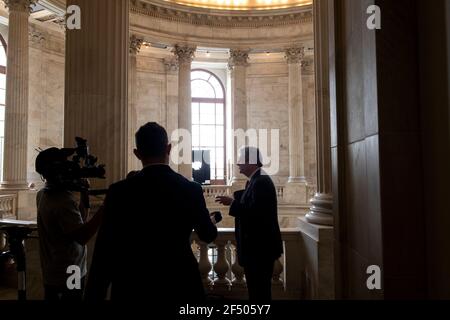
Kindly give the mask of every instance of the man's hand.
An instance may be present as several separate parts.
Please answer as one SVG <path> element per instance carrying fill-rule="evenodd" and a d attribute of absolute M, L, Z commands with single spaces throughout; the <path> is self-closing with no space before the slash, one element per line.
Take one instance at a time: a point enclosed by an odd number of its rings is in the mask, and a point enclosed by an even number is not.
<path fill-rule="evenodd" d="M 221 204 L 225 206 L 230 206 L 234 200 L 233 198 L 224 196 L 217 196 L 215 200 L 216 202 Z"/>

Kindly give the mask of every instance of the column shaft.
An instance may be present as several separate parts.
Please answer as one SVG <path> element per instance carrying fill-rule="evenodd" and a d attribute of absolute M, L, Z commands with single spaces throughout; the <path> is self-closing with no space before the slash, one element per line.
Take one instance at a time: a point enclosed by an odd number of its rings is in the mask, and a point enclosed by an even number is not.
<path fill-rule="evenodd" d="M 128 160 L 127 171 L 139 170 L 141 166 L 140 161 L 134 156 L 133 150 L 135 147 L 135 134 L 138 129 L 136 106 L 137 63 L 137 56 L 139 53 L 143 43 L 143 39 L 132 35 L 130 39 L 129 65 L 128 72 L 128 128 Z"/>
<path fill-rule="evenodd" d="M 2 188 L 23 189 L 27 189 L 27 145 L 28 123 L 29 76 L 29 30 L 28 21 L 30 13 L 30 6 L 34 1 L 22 0 L 10 0 L 4 2 L 9 9 L 9 28 L 7 58 L 6 95 L 5 133 L 4 148 L 4 160 Z"/>
<path fill-rule="evenodd" d="M 192 107 L 191 84 L 191 66 L 196 48 L 187 46 L 180 46 L 176 45 L 174 51 L 174 52 L 178 60 L 179 70 L 179 74 L 178 79 L 179 83 L 178 100 L 178 129 L 186 130 L 191 133 L 192 131 Z M 192 179 L 192 139 L 182 140 L 183 150 L 182 160 L 178 167 L 178 172 L 185 177 L 190 180 Z"/>
<path fill-rule="evenodd" d="M 106 187 L 110 184 L 124 178 L 127 172 L 128 158 L 128 89 L 129 21 L 129 0 L 68 0 L 67 5 L 77 5 L 81 8 L 82 16 L 81 30 L 67 30 L 66 41 L 66 81 L 65 104 L 65 146 L 70 147 L 74 146 L 74 136 L 80 136 L 86 138 L 90 146 L 90 151 L 98 157 L 100 162 L 106 164 L 107 179 L 102 181 L 95 180 L 93 187 Z"/>
<path fill-rule="evenodd" d="M 237 160 L 239 149 L 244 146 L 245 142 L 243 139 L 239 139 L 235 136 L 239 131 L 246 132 L 248 128 L 247 115 L 247 86 L 246 82 L 247 78 L 247 71 L 249 55 L 249 50 L 231 50 L 230 53 L 229 67 L 231 71 L 232 93 L 232 127 L 233 133 L 232 138 L 233 158 L 233 171 L 230 176 L 232 177 L 232 184 L 238 186 L 245 185 L 246 178 L 243 175 L 239 173 L 239 169 L 237 165 Z"/>
<path fill-rule="evenodd" d="M 303 84 L 302 81 L 302 62 L 304 55 L 304 47 L 299 47 L 286 50 L 286 57 L 288 62 L 289 76 L 289 168 L 290 170 L 289 183 L 306 183 L 305 174 L 305 157 L 304 124 Z"/>
<path fill-rule="evenodd" d="M 333 201 L 331 179 L 331 143 L 330 120 L 330 98 L 329 49 L 329 26 L 328 15 L 329 6 L 328 1 L 314 1 L 313 8 L 315 17 L 322 17 L 314 20 L 315 53 L 316 93 L 316 110 L 317 132 L 317 186 L 318 190 L 311 202 L 312 205 L 310 211 L 306 216 L 307 221 L 314 224 L 329 225 L 333 225 Z"/>

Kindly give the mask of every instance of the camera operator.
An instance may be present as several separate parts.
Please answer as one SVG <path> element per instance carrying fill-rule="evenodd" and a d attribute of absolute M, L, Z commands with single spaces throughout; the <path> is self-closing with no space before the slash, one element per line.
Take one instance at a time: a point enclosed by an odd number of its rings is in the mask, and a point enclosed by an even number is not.
<path fill-rule="evenodd" d="M 81 300 L 84 288 L 84 279 L 87 270 L 86 261 L 86 244 L 95 234 L 101 222 L 103 209 L 101 208 L 91 220 L 87 222 L 88 212 L 84 201 L 87 197 L 88 184 L 80 196 L 81 202 L 77 204 L 75 194 L 64 181 L 64 166 L 70 161 L 66 159 L 74 153 L 68 149 L 50 148 L 40 153 L 36 160 L 36 170 L 45 180 L 46 184 L 44 188 L 37 193 L 37 208 L 38 214 L 37 218 L 40 246 L 40 253 L 45 291 L 45 299 L 50 301 L 61 300 Z M 81 289 L 69 290 L 66 283 L 68 277 L 67 270 L 68 266 L 79 266 L 81 273 Z M 88 180 L 83 180 L 86 185 Z"/>

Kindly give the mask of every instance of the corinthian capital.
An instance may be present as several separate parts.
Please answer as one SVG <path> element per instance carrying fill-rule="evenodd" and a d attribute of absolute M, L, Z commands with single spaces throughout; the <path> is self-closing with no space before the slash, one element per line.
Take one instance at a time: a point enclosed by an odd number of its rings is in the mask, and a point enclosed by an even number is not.
<path fill-rule="evenodd" d="M 232 69 L 236 66 L 248 66 L 249 54 L 249 50 L 230 49 L 230 56 L 228 64 L 229 68 Z"/>
<path fill-rule="evenodd" d="M 305 55 L 304 48 L 305 47 L 292 47 L 294 48 L 289 48 L 285 50 L 285 57 L 288 63 L 288 64 L 295 63 L 302 63 L 303 60 Z"/>
<path fill-rule="evenodd" d="M 31 6 L 35 4 L 38 1 L 36 0 L 3 0 L 4 4 L 5 2 L 5 8 L 6 6 L 9 10 L 10 11 L 26 11 L 30 12 L 31 10 Z"/>
<path fill-rule="evenodd" d="M 175 45 L 175 46 L 172 52 L 174 53 L 177 59 L 179 64 L 190 63 L 193 61 L 195 55 L 196 47 L 194 46 L 185 46 Z"/>
<path fill-rule="evenodd" d="M 130 54 L 132 54 L 137 55 L 140 51 L 141 48 L 144 41 L 143 39 L 139 38 L 138 38 L 134 35 L 133 34 L 130 38 Z"/>

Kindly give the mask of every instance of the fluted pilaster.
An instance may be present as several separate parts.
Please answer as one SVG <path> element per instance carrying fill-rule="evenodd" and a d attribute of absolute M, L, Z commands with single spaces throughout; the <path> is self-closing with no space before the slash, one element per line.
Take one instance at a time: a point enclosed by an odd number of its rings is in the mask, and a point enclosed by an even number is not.
<path fill-rule="evenodd" d="M 129 59 L 128 78 L 129 76 L 128 85 L 128 152 L 127 150 L 128 158 L 128 165 L 127 171 L 139 170 L 140 166 L 139 160 L 134 156 L 133 150 L 135 146 L 135 134 L 137 130 L 136 94 L 136 83 L 137 75 L 136 71 L 137 67 L 137 57 L 142 47 L 144 40 L 136 35 L 131 35 L 129 43 Z"/>
<path fill-rule="evenodd" d="M 4 160 L 2 188 L 23 189 L 27 189 L 27 151 L 28 117 L 29 81 L 29 28 L 28 23 L 31 6 L 35 1 L 33 0 L 4 0 L 5 5 L 9 10 L 9 21 L 7 63 L 6 90 L 5 138 L 4 147 Z"/>
<path fill-rule="evenodd" d="M 314 1 L 313 6 L 314 16 L 322 18 L 314 20 L 315 53 L 316 93 L 316 110 L 317 132 L 317 186 L 318 190 L 311 202 L 311 207 L 310 211 L 306 216 L 307 221 L 314 224 L 327 225 L 332 226 L 334 221 L 333 216 L 333 201 L 331 179 L 331 144 L 330 121 L 330 91 L 329 58 L 329 44 L 328 19 L 328 1 Z"/>
<path fill-rule="evenodd" d="M 128 99 L 129 33 L 129 1 L 119 0 L 68 0 L 67 5 L 78 5 L 83 13 L 81 30 L 67 30 L 66 43 L 66 79 L 65 102 L 65 146 L 74 146 L 74 136 L 81 136 L 88 139 L 90 146 L 90 151 L 98 157 L 100 162 L 106 164 L 107 177 L 106 181 L 94 181 L 94 187 L 104 187 L 125 177 L 128 164 Z"/>
<path fill-rule="evenodd" d="M 183 129 L 192 132 L 192 120 L 191 110 L 192 106 L 191 85 L 191 65 L 195 55 L 196 47 L 194 46 L 186 46 L 176 45 L 173 51 L 177 59 L 179 71 L 178 78 L 179 83 L 178 90 L 178 129 Z M 187 153 L 182 155 L 183 161 L 178 166 L 178 172 L 185 177 L 192 180 L 192 140 L 188 141 L 183 141 L 184 150 L 182 151 Z"/>
<path fill-rule="evenodd" d="M 294 47 L 286 50 L 286 55 L 285 56 L 288 63 L 289 75 L 289 164 L 290 172 L 289 183 L 306 183 L 305 174 L 305 152 L 304 129 L 304 113 L 303 94 L 302 71 L 302 65 L 304 57 L 304 47 Z"/>
<path fill-rule="evenodd" d="M 247 73 L 247 68 L 249 64 L 249 50 L 244 50 L 230 49 L 229 69 L 231 70 L 232 98 L 232 128 L 235 133 L 239 130 L 247 131 L 247 87 L 246 83 Z M 239 186 L 245 183 L 245 177 L 239 173 L 239 169 L 236 164 L 239 150 L 243 145 L 240 139 L 233 138 L 232 142 L 233 148 L 233 171 L 230 176 L 232 177 L 232 184 Z"/>

